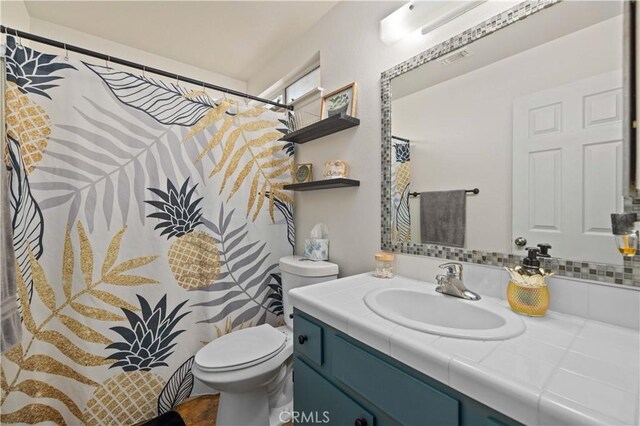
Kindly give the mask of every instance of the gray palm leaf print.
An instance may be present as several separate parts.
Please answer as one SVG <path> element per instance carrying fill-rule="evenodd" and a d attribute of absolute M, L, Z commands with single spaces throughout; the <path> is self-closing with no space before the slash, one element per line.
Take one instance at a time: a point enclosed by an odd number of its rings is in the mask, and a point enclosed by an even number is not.
<path fill-rule="evenodd" d="M 106 110 L 86 97 L 86 108 L 74 107 L 75 113 L 81 118 L 83 125 L 57 124 L 59 131 L 51 140 L 47 155 L 56 160 L 56 168 L 44 163 L 39 169 L 38 181 L 32 183 L 32 189 L 46 191 L 47 198 L 41 200 L 40 207 L 45 210 L 68 204 L 68 220 L 71 224 L 81 213 L 91 233 L 97 220 L 104 220 L 109 229 L 117 214 L 125 222 L 132 216 L 137 216 L 141 224 L 145 222 L 147 211 L 144 203 L 146 187 L 159 187 L 161 175 L 173 180 L 196 175 L 205 185 L 204 170 L 201 162 L 196 164 L 188 159 L 197 157 L 200 144 L 206 144 L 206 135 L 194 145 L 179 143 L 185 129 L 178 126 L 162 126 L 144 114 L 115 102 L 124 114 Z M 132 197 L 141 202 L 130 203 Z M 209 155 L 209 161 L 213 161 L 213 155 Z"/>
<path fill-rule="evenodd" d="M 195 306 L 216 307 L 216 314 L 199 322 L 215 323 L 230 315 L 233 319 L 232 328 L 248 322 L 260 314 L 256 324 L 264 323 L 268 314 L 271 310 L 267 298 L 271 290 L 269 286 L 272 278 L 269 274 L 277 268 L 277 263 L 270 263 L 271 253 L 265 251 L 266 244 L 259 241 L 248 242 L 248 237 L 247 223 L 241 220 L 242 225 L 235 227 L 230 227 L 236 210 L 232 210 L 226 215 L 222 204 L 217 224 L 203 218 L 203 224 L 213 232 L 221 251 L 221 262 L 223 269 L 215 281 L 208 286 L 200 288 L 194 291 L 206 291 L 216 296 L 210 300 L 192 305 Z"/>

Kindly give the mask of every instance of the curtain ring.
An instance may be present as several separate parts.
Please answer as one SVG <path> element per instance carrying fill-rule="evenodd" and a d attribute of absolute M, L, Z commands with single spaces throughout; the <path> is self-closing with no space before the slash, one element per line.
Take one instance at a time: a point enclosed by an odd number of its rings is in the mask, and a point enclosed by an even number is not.
<path fill-rule="evenodd" d="M 65 56 L 64 59 L 65 61 L 69 61 L 69 59 L 67 47 L 66 43 L 64 43 Z"/>
<path fill-rule="evenodd" d="M 146 70 L 146 66 L 144 65 L 143 64 L 142 71 L 142 75 L 143 79 L 146 79 L 146 73 L 145 75 Z"/>
<path fill-rule="evenodd" d="M 108 54 L 107 56 L 106 63 L 105 61 L 106 67 L 107 69 L 111 69 L 110 64 L 110 57 Z"/>
<path fill-rule="evenodd" d="M 22 43 L 22 39 L 20 35 L 19 37 L 18 30 L 16 29 L 14 30 L 17 43 L 17 47 L 21 48 L 22 50 L 24 47 Z"/>
<path fill-rule="evenodd" d="M 176 81 L 175 86 L 178 88 L 180 88 L 179 81 L 179 75 L 176 74 Z"/>

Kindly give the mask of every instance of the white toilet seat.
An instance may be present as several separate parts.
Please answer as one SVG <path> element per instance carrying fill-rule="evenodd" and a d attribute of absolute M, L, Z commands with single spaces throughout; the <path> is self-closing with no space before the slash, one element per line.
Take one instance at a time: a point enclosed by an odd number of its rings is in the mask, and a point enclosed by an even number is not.
<path fill-rule="evenodd" d="M 242 392 L 257 386 L 265 386 L 273 379 L 274 375 L 293 354 L 293 341 L 291 332 L 284 327 L 276 328 L 266 325 L 272 332 L 280 334 L 285 341 L 283 346 L 265 356 L 251 360 L 243 365 L 236 362 L 234 367 L 214 370 L 206 367 L 208 365 L 202 352 L 204 348 L 197 353 L 193 367 L 194 376 L 214 389 L 224 392 Z M 245 330 L 239 330 L 229 334 L 239 333 Z M 248 336 L 243 332 L 243 336 Z M 213 346 L 209 349 L 217 347 Z"/>
<path fill-rule="evenodd" d="M 209 343 L 196 354 L 195 365 L 204 372 L 225 372 L 248 368 L 262 363 L 274 357 L 284 350 L 287 343 L 287 335 L 267 324 L 260 326 L 239 330 L 221 337 Z"/>
<path fill-rule="evenodd" d="M 284 349 L 286 342 L 283 342 L 281 346 L 277 350 L 272 353 L 248 362 L 239 364 L 220 367 L 209 367 L 198 365 L 198 367 L 204 371 L 211 372 L 221 372 L 232 371 L 250 367 L 255 365 L 260 364 L 274 357 Z"/>

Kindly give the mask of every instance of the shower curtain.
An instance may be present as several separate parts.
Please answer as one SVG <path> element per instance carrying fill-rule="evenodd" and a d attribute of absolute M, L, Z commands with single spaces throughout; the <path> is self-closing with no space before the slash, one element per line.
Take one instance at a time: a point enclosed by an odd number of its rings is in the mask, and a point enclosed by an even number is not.
<path fill-rule="evenodd" d="M 393 242 L 409 242 L 411 238 L 411 221 L 409 201 L 410 183 L 410 143 L 408 142 L 392 138 L 391 142 L 393 147 L 392 151 L 391 174 L 391 197 L 393 205 L 392 212 L 392 233 L 391 237 Z"/>
<path fill-rule="evenodd" d="M 11 200 L 19 304 L 23 329 L 22 343 L 1 357 L 1 423 L 50 423 L 131 425 L 169 410 L 191 394 L 194 381 L 191 371 L 195 353 L 208 342 L 230 331 L 267 322 L 274 324 L 282 322 L 282 289 L 277 264 L 279 257 L 292 253 L 294 238 L 291 195 L 282 186 L 292 181 L 293 146 L 279 140 L 287 130 L 286 114 L 250 106 L 225 98 L 215 102 L 202 90 L 188 90 L 181 85 L 29 49 L 8 37 L 5 51 L 7 81 L 4 101 L 8 147 L 3 157 L 10 172 Z"/>

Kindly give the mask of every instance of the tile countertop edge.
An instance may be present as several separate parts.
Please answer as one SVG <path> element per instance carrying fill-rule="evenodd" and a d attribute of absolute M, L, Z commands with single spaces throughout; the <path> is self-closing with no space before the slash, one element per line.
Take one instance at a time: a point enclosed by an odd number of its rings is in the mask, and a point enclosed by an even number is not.
<path fill-rule="evenodd" d="M 358 332 L 355 338 L 420 372 L 432 377 L 480 402 L 485 404 L 525 424 L 546 424 L 550 421 L 569 425 L 580 419 L 586 423 L 603 424 L 622 424 L 620 419 L 613 419 L 606 414 L 588 408 L 557 395 L 553 400 L 548 400 L 550 393 L 544 388 L 550 378 L 544 379 L 545 385 L 538 386 L 510 377 L 454 352 L 441 350 L 431 344 L 416 349 L 420 345 L 406 346 L 394 349 L 390 342 L 403 340 L 403 333 L 418 333 L 378 317 L 379 321 L 388 322 L 390 330 L 388 334 L 389 344 L 382 349 L 380 343 L 381 335 L 372 326 L 368 330 L 365 322 L 357 319 L 373 314 L 360 298 L 368 292 L 378 288 L 407 287 L 432 284 L 400 276 L 390 280 L 382 280 L 372 277 L 370 272 L 323 283 L 321 288 L 305 287 L 291 290 L 290 295 L 294 307 L 351 336 L 349 324 L 358 323 Z M 340 299 L 342 294 L 350 298 L 351 303 L 333 304 L 333 300 Z M 585 321 L 585 319 L 564 314 L 558 316 L 569 321 Z M 435 366 L 443 366 L 443 359 L 449 357 L 445 372 Z M 559 368 L 559 362 L 554 364 L 550 376 Z M 571 334 L 578 335 L 582 327 Z M 421 357 L 425 362 L 413 362 Z M 443 337 L 436 336 L 431 343 Z M 460 339 L 466 342 L 475 342 L 470 340 Z"/>

